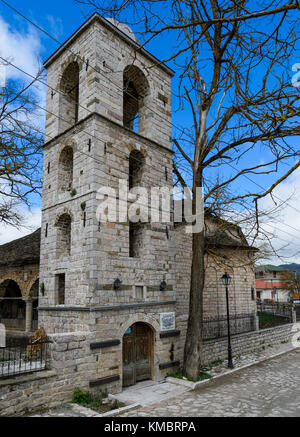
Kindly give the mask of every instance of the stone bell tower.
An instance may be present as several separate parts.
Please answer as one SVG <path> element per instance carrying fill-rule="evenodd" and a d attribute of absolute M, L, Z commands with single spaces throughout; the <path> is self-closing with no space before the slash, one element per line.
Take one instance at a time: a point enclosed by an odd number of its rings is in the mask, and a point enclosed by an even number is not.
<path fill-rule="evenodd" d="M 153 187 L 172 187 L 171 106 L 171 94 L 170 83 L 173 72 L 140 46 L 133 33 L 128 27 L 94 14 L 44 63 L 48 73 L 46 136 L 44 152 L 44 170 L 40 281 L 43 285 L 43 292 L 40 298 L 39 316 L 40 324 L 51 334 L 85 332 L 92 337 L 92 344 L 112 341 L 120 345 L 94 364 L 94 378 L 105 378 L 113 373 L 119 389 L 122 383 L 124 362 L 123 339 L 125 333 L 151 330 L 153 340 L 149 344 L 149 376 L 154 379 L 161 377 L 160 363 L 169 361 L 169 344 L 160 340 L 161 316 L 168 313 L 175 321 L 175 286 L 173 272 L 172 225 L 164 223 L 99 222 L 96 213 L 98 205 L 97 192 L 103 186 L 118 189 L 120 179 L 127 181 L 130 189 L 138 185 L 149 189 Z M 94 362 L 95 357 L 90 351 L 87 360 Z M 144 327 L 130 329 L 136 322 Z"/>

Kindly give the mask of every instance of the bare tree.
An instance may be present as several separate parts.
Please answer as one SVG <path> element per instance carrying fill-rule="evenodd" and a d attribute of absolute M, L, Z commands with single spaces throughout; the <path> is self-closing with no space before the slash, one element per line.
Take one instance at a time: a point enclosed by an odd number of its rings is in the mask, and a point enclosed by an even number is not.
<path fill-rule="evenodd" d="M 193 214 L 196 212 L 196 187 L 203 187 L 206 211 L 224 218 L 223 225 L 235 215 L 241 224 L 254 215 L 256 225 L 251 229 L 255 239 L 261 230 L 259 219 L 259 200 L 268 195 L 272 196 L 275 188 L 300 166 L 298 147 L 293 139 L 300 131 L 296 118 L 299 114 L 299 90 L 292 86 L 290 70 L 293 65 L 297 41 L 296 24 L 299 9 L 297 0 L 287 3 L 271 0 L 257 3 L 244 0 L 225 1 L 207 0 L 193 1 L 189 0 L 159 1 L 127 0 L 107 2 L 96 2 L 87 0 L 78 2 L 90 5 L 128 24 L 132 24 L 128 17 L 133 17 L 140 27 L 145 24 L 139 35 L 144 36 L 145 44 L 154 38 L 164 35 L 173 35 L 176 46 L 170 56 L 161 62 L 173 60 L 179 75 L 178 95 L 181 108 L 190 113 L 192 126 L 173 131 L 173 141 L 176 153 L 174 168 L 176 183 L 183 187 L 192 186 Z M 193 245 L 189 316 L 184 358 L 184 374 L 192 378 L 198 377 L 201 365 L 203 293 L 205 277 L 205 230 L 193 234 Z M 265 189 L 260 182 L 263 175 L 272 176 L 273 183 Z"/>
<path fill-rule="evenodd" d="M 296 294 L 300 294 L 300 275 L 295 271 L 285 270 L 281 275 L 281 280 L 286 284 L 286 288 L 288 292 L 290 300 L 293 301 L 294 295 Z"/>
<path fill-rule="evenodd" d="M 21 224 L 22 218 L 20 214 L 20 206 L 25 204 L 30 207 L 31 195 L 35 193 L 39 193 L 41 188 L 41 164 L 43 137 L 37 130 L 34 121 L 37 117 L 36 112 L 36 107 L 37 101 L 36 94 L 32 88 L 34 81 L 29 84 L 22 85 L 19 81 L 9 80 L 5 87 L 0 87 L 0 222 L 17 226 Z"/>

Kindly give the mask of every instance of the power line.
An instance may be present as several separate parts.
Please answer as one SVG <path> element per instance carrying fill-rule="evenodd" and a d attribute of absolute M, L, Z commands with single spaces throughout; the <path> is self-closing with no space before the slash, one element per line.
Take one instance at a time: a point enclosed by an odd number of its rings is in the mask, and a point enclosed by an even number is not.
<path fill-rule="evenodd" d="M 3 61 L 15 68 L 24 74 L 36 80 L 53 91 L 55 89 L 46 83 L 37 78 L 9 61 L 4 58 L 0 56 Z M 27 97 L 26 99 L 29 103 L 33 104 L 38 108 L 66 123 L 68 123 L 71 127 L 75 127 L 73 123 L 52 112 L 30 100 Z M 106 142 L 87 131 L 81 129 L 81 132 L 85 133 L 89 136 L 102 143 L 103 143 L 105 146 Z M 155 167 L 147 163 L 147 167 L 152 168 L 156 171 L 162 173 L 166 178 L 166 172 Z M 131 155 L 131 159 L 132 159 L 141 164 L 143 164 L 143 161 Z M 93 112 L 81 105 L 78 105 L 92 114 Z M 110 147 L 115 149 L 119 152 L 121 151 L 116 147 L 111 144 Z M 47 134 L 44 134 L 51 140 L 55 138 Z M 63 92 L 55 90 L 63 96 L 65 97 L 65 94 Z M 100 163 L 96 158 L 86 154 L 88 156 Z M 43 132 L 37 130 L 37 132 L 43 134 Z M 79 151 L 81 154 L 85 152 Z M 13 92 L 13 89 L 8 91 Z"/>
<path fill-rule="evenodd" d="M 38 25 L 23 14 L 18 10 L 11 5 L 5 0 L 1 0 L 4 4 L 18 14 L 23 18 L 61 46 L 63 44 L 56 38 L 40 26 Z M 130 93 L 125 89 L 121 87 L 100 71 L 96 70 L 92 65 L 89 65 L 95 72 L 102 75 L 105 79 L 137 101 L 140 100 L 135 96 Z M 66 47 L 66 50 L 76 56 L 80 59 L 85 63 L 85 59 L 83 58 L 77 53 L 71 50 L 70 48 Z M 163 120 L 167 123 L 171 125 L 170 126 L 175 128 L 184 133 L 184 130 L 180 128 L 173 123 L 167 120 Z M 247 176 L 243 175 L 245 177 L 253 183 L 259 187 L 265 192 L 265 188 L 260 185 Z M 285 203 L 299 213 L 300 213 L 300 210 L 287 203 Z M 226 162 L 227 165 L 231 166 L 235 170 L 239 172 L 240 171 L 230 164 Z M 277 196 L 273 195 L 282 202 L 285 202 Z M 147 106 L 143 105 L 148 109 L 153 112 L 153 110 Z M 160 117 L 163 118 L 160 114 L 156 114 Z M 86 108 L 83 109 L 87 110 Z"/>
<path fill-rule="evenodd" d="M 281 201 L 281 202 L 286 203 L 289 207 L 293 209 L 299 213 L 300 213 L 300 210 L 291 205 L 287 202 L 278 197 L 278 195 L 272 194 L 273 196 L 274 197 Z M 256 185 L 260 188 L 265 192 L 266 192 L 266 189 L 262 186 L 256 182 L 248 176 L 244 174 L 241 176 L 243 176 L 251 182 Z M 235 170 L 235 171 L 240 172 L 240 170 L 239 170 L 231 164 L 227 162 L 224 163 L 226 164 Z M 292 227 L 292 229 L 296 230 L 297 229 Z M 298 229 L 297 231 L 299 231 Z"/>
<path fill-rule="evenodd" d="M 54 37 L 44 29 L 31 20 L 14 7 L 4 0 L 1 0 L 5 5 L 18 14 L 27 21 L 35 27 L 57 43 L 57 44 L 62 45 L 60 41 Z M 112 84 L 137 101 L 139 101 L 138 98 L 130 93 L 125 89 L 117 84 L 108 77 L 103 74 L 100 70 L 96 70 L 92 65 L 88 65 L 98 74 L 101 74 L 107 80 L 112 83 Z M 184 131 L 173 123 L 164 118 L 164 122 L 184 133 Z M 77 53 L 66 47 L 66 50 L 76 56 L 80 59 L 85 63 L 86 61 Z M 263 187 L 254 181 L 246 175 L 242 175 L 260 188 L 264 191 L 266 191 L 264 187 Z M 286 202 L 286 204 L 299 213 L 300 213 L 300 210 L 299 210 Z M 240 171 L 232 165 L 226 162 L 227 166 L 228 165 L 238 172 Z M 282 202 L 285 202 L 277 196 L 273 196 Z M 287 224 L 284 224 L 294 230 L 299 231 Z M 153 110 L 146 105 L 143 105 L 148 109 L 153 112 Z M 160 114 L 156 114 L 160 117 L 163 118 Z M 46 111 L 48 111 L 44 108 L 40 108 Z M 83 109 L 88 111 L 87 107 Z M 90 132 L 87 134 L 91 136 Z M 98 139 L 98 141 L 102 141 L 104 143 L 102 140 Z M 25 74 L 29 74 L 23 71 Z M 157 168 L 154 169 L 157 171 Z M 15 66 L 15 68 L 19 68 Z M 57 116 L 56 114 L 53 115 Z"/>
<path fill-rule="evenodd" d="M 290 245 L 293 242 L 285 240 L 280 237 L 277 236 L 273 238 L 275 238 L 284 242 Z M 260 228 L 265 232 L 272 232 L 270 231 L 266 231 L 264 228 L 263 230 L 263 226 L 269 226 L 269 227 L 273 226 L 267 223 L 262 224 L 264 225 L 260 225 Z M 245 219 L 249 218 L 244 214 L 238 211 L 236 211 L 237 214 L 241 216 L 247 218 Z M 295 236 L 283 230 L 280 231 L 284 233 L 285 233 L 295 239 Z M 298 246 L 299 246 L 299 244 L 295 244 Z"/>
<path fill-rule="evenodd" d="M 15 65 L 9 61 L 0 56 L 0 59 L 7 63 L 21 72 L 36 80 L 53 91 L 55 89 L 49 85 L 41 80 L 28 73 L 24 70 Z M 74 124 L 58 115 L 37 104 L 34 105 L 47 113 L 52 115 L 66 123 L 70 124 L 71 127 L 74 127 Z M 92 159 L 101 164 L 103 164 L 103 162 L 92 156 L 78 149 L 78 152 Z M 89 136 L 91 136 L 98 141 L 99 141 L 105 145 L 106 143 L 101 139 L 84 130 L 81 131 Z M 158 170 L 157 167 L 152 166 L 149 164 L 148 166 L 161 173 L 165 175 L 166 174 L 162 170 Z M 295 231 L 300 232 L 299 230 L 293 227 L 286 223 L 283 223 L 283 225 L 292 229 Z M 261 188 L 264 188 L 262 187 L 246 175 L 242 175 Z M 132 157 L 136 162 L 143 163 L 139 158 Z M 231 167 L 238 172 L 239 170 L 230 164 L 226 163 Z M 92 113 L 93 112 L 85 108 L 81 105 L 78 105 L 85 110 Z M 294 236 L 283 230 L 281 231 L 294 238 Z M 61 95 L 65 96 L 64 92 L 58 91 Z M 54 137 L 44 134 L 52 140 Z M 43 132 L 38 130 L 34 128 L 39 133 L 43 134 Z M 34 104 L 36 102 L 32 102 L 26 98 L 27 101 Z M 111 145 L 113 148 L 119 151 L 116 147 Z"/>
<path fill-rule="evenodd" d="M 58 40 L 45 30 L 27 17 L 14 7 L 4 0 L 1 0 L 4 4 L 18 14 L 27 21 L 54 41 L 61 46 L 64 44 Z M 139 99 L 123 87 L 121 87 L 113 81 L 106 75 L 99 70 L 98 70 L 90 64 L 87 65 L 98 74 L 102 75 L 104 78 L 110 82 L 116 87 L 139 103 Z M 173 124 L 172 121 L 169 121 L 159 114 L 160 113 L 155 112 L 155 115 L 157 115 L 164 120 L 164 122 L 184 133 L 184 130 Z M 86 64 L 86 61 L 80 54 L 73 51 L 67 47 L 64 49 L 74 55 L 84 63 Z M 144 107 L 148 109 L 153 113 L 154 113 L 153 109 L 144 104 Z"/>

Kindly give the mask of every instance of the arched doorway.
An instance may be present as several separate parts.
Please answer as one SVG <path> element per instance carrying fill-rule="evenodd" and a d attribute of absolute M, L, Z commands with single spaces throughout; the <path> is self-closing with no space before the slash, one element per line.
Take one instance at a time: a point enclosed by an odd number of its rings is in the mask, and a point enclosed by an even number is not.
<path fill-rule="evenodd" d="M 131 386 L 141 381 L 152 379 L 153 375 L 153 360 L 154 338 L 153 331 L 150 326 L 144 323 L 139 322 L 132 325 L 125 333 L 123 339 L 123 387 Z"/>
<path fill-rule="evenodd" d="M 13 280 L 7 279 L 0 286 L 0 323 L 3 323 L 7 328 L 24 329 L 25 327 L 25 303 L 22 297 L 21 291 L 17 283 Z"/>

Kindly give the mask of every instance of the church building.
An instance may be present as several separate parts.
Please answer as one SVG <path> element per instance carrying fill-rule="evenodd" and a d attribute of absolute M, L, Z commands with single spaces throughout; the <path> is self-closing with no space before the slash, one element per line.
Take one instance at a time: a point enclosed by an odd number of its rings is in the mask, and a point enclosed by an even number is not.
<path fill-rule="evenodd" d="M 98 391 L 119 392 L 124 387 L 149 379 L 158 381 L 179 369 L 182 364 L 189 305 L 189 289 L 191 258 L 191 235 L 185 233 L 185 224 L 119 221 L 102 223 L 97 215 L 99 204 L 99 190 L 103 187 L 118 189 L 120 180 L 127 181 L 129 188 L 173 187 L 171 128 L 171 82 L 174 72 L 142 47 L 129 28 L 111 19 L 105 19 L 95 12 L 45 63 L 48 73 L 47 86 L 47 108 L 44 155 L 42 219 L 40 239 L 38 302 L 38 322 L 53 339 L 73 338 L 65 352 L 63 366 L 72 370 L 74 385 Z M 240 229 L 234 226 L 218 231 L 218 220 L 207 216 L 206 286 L 204 296 L 204 320 L 209 327 L 220 329 L 220 320 L 226 330 L 226 301 L 221 278 L 226 268 L 234 279 L 230 288 L 230 306 L 237 333 L 255 330 L 256 310 L 253 250 L 248 244 Z M 2 266 L 0 272 L 0 282 L 16 279 Z M 215 337 L 206 328 L 207 340 Z M 52 363 L 60 359 L 55 355 Z M 33 274 L 31 284 L 36 279 Z"/>

